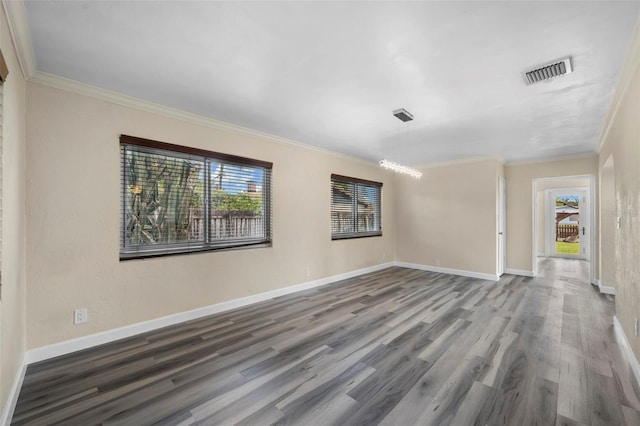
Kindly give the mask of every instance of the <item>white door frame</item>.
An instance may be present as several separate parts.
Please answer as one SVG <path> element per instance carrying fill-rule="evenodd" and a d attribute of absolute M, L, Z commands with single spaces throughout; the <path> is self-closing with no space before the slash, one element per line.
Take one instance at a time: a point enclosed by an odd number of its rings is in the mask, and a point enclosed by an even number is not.
<path fill-rule="evenodd" d="M 498 276 L 504 275 L 506 264 L 506 186 L 504 177 L 499 177 L 498 184 L 498 257 L 497 255 L 498 262 L 497 266 Z"/>
<path fill-rule="evenodd" d="M 538 271 L 537 264 L 537 183 L 545 181 L 571 179 L 575 178 L 582 179 L 589 179 L 590 211 L 590 236 L 589 240 L 591 257 L 589 270 L 590 274 L 590 283 L 596 284 L 595 266 L 597 262 L 597 258 L 595 248 L 595 225 L 596 221 L 595 202 L 595 175 L 572 175 L 570 176 L 559 176 L 548 178 L 534 178 L 532 181 L 532 240 L 531 244 L 532 250 L 531 256 L 533 276 L 537 276 Z"/>
<path fill-rule="evenodd" d="M 545 256 L 583 259 L 589 261 L 590 259 L 590 235 L 591 231 L 590 224 L 590 210 L 589 187 L 577 187 L 573 188 L 545 189 L 545 204 Z M 555 232 L 555 200 L 557 196 L 568 196 L 571 195 L 578 195 L 580 199 L 579 227 L 580 239 L 580 243 L 579 247 L 580 251 L 577 255 L 559 255 L 555 253 L 555 241 L 556 237 Z"/>

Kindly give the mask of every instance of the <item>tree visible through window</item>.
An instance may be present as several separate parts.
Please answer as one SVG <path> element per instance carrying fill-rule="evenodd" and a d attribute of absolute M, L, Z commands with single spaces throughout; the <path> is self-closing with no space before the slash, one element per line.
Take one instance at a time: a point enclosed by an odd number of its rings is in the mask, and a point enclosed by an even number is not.
<path fill-rule="evenodd" d="M 332 199 L 331 206 L 331 225 L 332 239 L 339 239 L 382 235 L 381 224 L 381 193 L 382 183 L 369 181 L 337 175 L 331 175 L 331 182 Z"/>
<path fill-rule="evenodd" d="M 158 154 L 128 149 L 125 154 L 126 201 L 125 246 L 161 245 L 203 240 L 192 232 L 194 212 L 204 208 L 204 160 L 199 160 L 164 154 Z"/>
<path fill-rule="evenodd" d="M 122 204 L 121 259 L 263 244 L 271 242 L 270 179 L 271 163 L 204 151 L 126 136 L 121 136 Z"/>

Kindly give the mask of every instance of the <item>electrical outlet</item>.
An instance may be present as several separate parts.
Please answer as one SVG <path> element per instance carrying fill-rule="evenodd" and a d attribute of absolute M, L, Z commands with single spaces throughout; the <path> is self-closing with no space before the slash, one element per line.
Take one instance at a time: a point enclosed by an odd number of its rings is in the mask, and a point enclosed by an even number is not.
<path fill-rule="evenodd" d="M 635 318 L 634 326 L 635 336 L 637 337 L 639 334 L 639 323 L 637 318 Z"/>
<path fill-rule="evenodd" d="M 622 217 L 618 216 L 616 218 L 616 229 L 618 229 L 618 231 L 621 227 L 621 218 Z"/>
<path fill-rule="evenodd" d="M 440 259 L 435 259 L 435 266 L 440 266 Z"/>
<path fill-rule="evenodd" d="M 310 269 L 311 268 L 307 267 L 305 269 L 305 274 L 308 279 L 310 276 Z"/>
<path fill-rule="evenodd" d="M 88 319 L 88 312 L 86 308 L 82 308 L 74 310 L 74 324 L 77 324 L 86 323 Z"/>

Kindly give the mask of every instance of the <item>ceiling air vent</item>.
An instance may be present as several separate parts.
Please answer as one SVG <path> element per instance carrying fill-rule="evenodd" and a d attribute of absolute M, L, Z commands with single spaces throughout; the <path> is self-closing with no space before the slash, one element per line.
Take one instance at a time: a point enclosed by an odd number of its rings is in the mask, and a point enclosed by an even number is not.
<path fill-rule="evenodd" d="M 526 84 L 529 85 L 554 78 L 563 75 L 573 72 L 570 58 L 565 58 L 565 59 L 548 64 L 523 73 Z"/>
<path fill-rule="evenodd" d="M 393 111 L 393 115 L 399 119 L 404 122 L 407 122 L 413 120 L 413 115 L 405 109 L 404 108 L 400 108 Z"/>

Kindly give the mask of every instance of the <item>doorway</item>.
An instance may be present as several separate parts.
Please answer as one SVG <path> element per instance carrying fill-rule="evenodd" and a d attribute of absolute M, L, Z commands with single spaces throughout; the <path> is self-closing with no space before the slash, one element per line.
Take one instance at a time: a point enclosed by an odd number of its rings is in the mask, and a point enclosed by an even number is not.
<path fill-rule="evenodd" d="M 546 245 L 545 256 L 550 257 L 559 257 L 589 260 L 590 223 L 588 188 L 564 188 L 562 189 L 549 189 L 545 191 L 546 207 L 545 211 L 546 237 Z"/>
<path fill-rule="evenodd" d="M 591 175 L 575 175 L 549 178 L 534 178 L 532 187 L 533 191 L 532 198 L 533 203 L 532 216 L 532 275 L 536 276 L 538 272 L 538 258 L 551 257 L 561 257 L 587 260 L 589 267 L 590 282 L 595 283 L 595 265 L 596 259 L 594 235 L 595 235 L 594 224 L 595 211 L 592 201 L 595 196 L 595 177 Z M 579 211 L 577 216 L 572 209 L 577 207 Z M 576 200 L 561 197 L 580 197 Z M 554 195 L 561 196 L 560 201 L 553 197 Z M 556 216 L 556 206 L 558 211 L 561 215 Z M 551 191 L 558 191 L 551 195 Z M 556 231 L 556 222 L 559 226 Z M 569 244 L 556 244 L 556 242 Z"/>
<path fill-rule="evenodd" d="M 497 268 L 498 272 L 498 276 L 502 276 L 505 272 L 506 258 L 506 217 L 505 219 L 506 211 L 506 189 L 505 180 L 503 177 L 499 177 L 498 186 L 499 207 L 498 216 L 498 263 Z"/>

